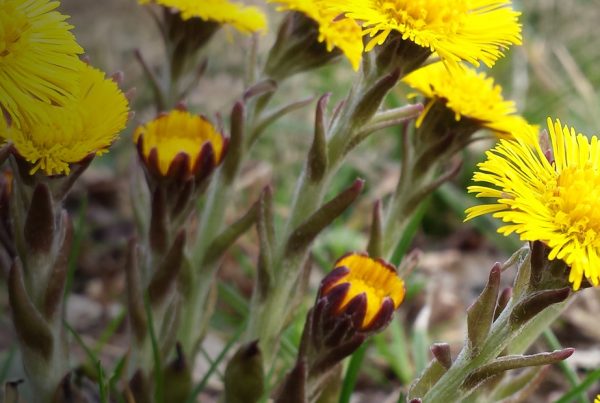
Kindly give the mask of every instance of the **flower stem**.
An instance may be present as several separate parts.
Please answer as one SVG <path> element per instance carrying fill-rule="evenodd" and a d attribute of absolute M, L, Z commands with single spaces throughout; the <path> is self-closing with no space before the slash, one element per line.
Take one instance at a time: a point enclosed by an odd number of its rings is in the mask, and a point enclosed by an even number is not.
<path fill-rule="evenodd" d="M 422 400 L 429 403 L 441 403 L 460 400 L 472 392 L 461 387 L 463 382 L 472 371 L 492 361 L 506 349 L 516 345 L 524 351 L 539 335 L 547 327 L 559 316 L 573 298 L 571 297 L 564 302 L 553 305 L 547 308 L 534 318 L 520 327 L 513 327 L 509 321 L 514 308 L 519 301 L 511 301 L 494 323 L 489 334 L 480 349 L 476 352 L 465 346 L 450 368 L 426 394 Z"/>

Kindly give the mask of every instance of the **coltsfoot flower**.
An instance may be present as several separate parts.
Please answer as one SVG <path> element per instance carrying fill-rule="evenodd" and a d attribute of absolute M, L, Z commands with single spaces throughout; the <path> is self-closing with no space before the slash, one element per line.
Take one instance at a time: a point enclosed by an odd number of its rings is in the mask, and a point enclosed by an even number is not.
<path fill-rule="evenodd" d="M 83 52 L 70 31 L 73 27 L 66 22 L 67 16 L 60 14 L 56 9 L 59 5 L 59 1 L 39 0 L 1 0 L 0 5 L 0 109 L 5 111 L 14 125 L 20 125 L 22 121 L 32 121 L 44 116 L 48 111 L 47 104 L 64 105 L 72 92 L 76 90 L 79 60 L 77 55 Z"/>
<path fill-rule="evenodd" d="M 164 178 L 174 175 L 183 175 L 183 181 L 192 178 L 201 179 L 207 177 L 222 161 L 227 143 L 221 133 L 207 120 L 201 116 L 192 114 L 186 111 L 176 109 L 160 115 L 155 119 L 137 128 L 134 133 L 134 141 L 137 145 L 140 157 L 151 173 L 158 178 Z"/>
<path fill-rule="evenodd" d="M 503 54 L 504 50 L 513 45 L 521 44 L 521 26 L 518 21 L 519 12 L 512 10 L 511 0 L 325 0 L 337 11 L 361 23 L 364 34 L 372 37 L 364 49 L 368 52 L 377 45 L 382 45 L 392 33 L 400 34 L 403 40 L 408 40 L 437 54 L 448 66 L 455 66 L 461 59 L 479 67 L 480 61 L 491 67 Z"/>
<path fill-rule="evenodd" d="M 225 0 L 138 0 L 139 4 L 155 3 L 162 6 L 175 9 L 180 12 L 183 20 L 188 20 L 194 18 L 199 18 L 205 21 L 231 25 L 239 31 L 245 33 L 250 33 L 267 30 L 266 16 L 257 7 L 245 6 L 239 3 Z"/>
<path fill-rule="evenodd" d="M 269 2 L 273 2 L 281 4 L 280 10 L 292 10 L 300 12 L 316 22 L 318 25 L 319 35 L 317 40 L 326 44 L 327 51 L 331 52 L 336 48 L 342 51 L 351 63 L 354 70 L 358 70 L 363 50 L 362 31 L 358 23 L 351 19 L 337 19 L 339 13 L 328 8 L 325 0 L 269 0 Z"/>
<path fill-rule="evenodd" d="M 505 236 L 515 232 L 525 241 L 541 241 L 549 247 L 549 260 L 560 259 L 570 266 L 569 280 L 575 291 L 579 289 L 585 276 L 595 287 L 600 284 L 600 145 L 595 135 L 590 139 L 561 123 L 558 119 L 554 122 L 548 117 L 549 138 L 550 150 L 545 149 L 538 142 L 532 144 L 516 135 L 514 139 L 502 139 L 496 147 L 487 153 L 487 160 L 479 164 L 479 171 L 474 174 L 473 180 L 482 184 L 468 187 L 469 193 L 477 193 L 476 197 L 493 198 L 496 202 L 470 207 L 467 211 L 467 220 L 489 213 L 507 223 L 497 230 Z"/>
<path fill-rule="evenodd" d="M 525 119 L 516 114 L 516 106 L 513 100 L 505 100 L 502 95 L 502 89 L 500 85 L 495 84 L 493 78 L 486 76 L 486 74 L 467 67 L 449 72 L 442 63 L 435 63 L 417 70 L 405 77 L 404 81 L 410 86 L 421 93 L 426 99 L 426 105 L 424 111 L 417 120 L 416 126 L 420 127 L 424 120 L 438 118 L 428 115 L 436 103 L 442 105 L 452 113 L 456 122 L 467 120 L 469 124 L 482 128 L 488 129 L 501 138 L 512 137 L 512 132 L 523 132 L 528 125 Z"/>
<path fill-rule="evenodd" d="M 128 101 L 116 83 L 101 71 L 79 61 L 75 81 L 78 85 L 64 106 L 46 105 L 44 119 L 18 126 L 1 127 L 0 139 L 8 140 L 13 144 L 16 155 L 32 164 L 31 175 L 40 169 L 47 175 L 69 174 L 71 164 L 78 163 L 91 154 L 98 155 L 105 153 L 127 123 L 129 109 Z"/>
<path fill-rule="evenodd" d="M 394 312 L 403 301 L 405 294 L 404 282 L 396 273 L 396 269 L 390 264 L 380 259 L 372 259 L 367 254 L 357 253 L 349 253 L 338 260 L 335 264 L 335 268 L 322 280 L 315 304 L 308 313 L 303 332 L 296 364 L 279 389 L 275 402 L 285 402 L 293 400 L 300 394 L 309 395 L 311 401 L 316 400 L 331 372 L 342 360 L 351 354 L 372 334 L 383 330 L 391 320 Z"/>
<path fill-rule="evenodd" d="M 405 295 L 404 281 L 398 276 L 394 267 L 390 264 L 380 259 L 372 259 L 367 254 L 351 253 L 341 258 L 336 262 L 334 270 L 325 277 L 321 284 L 318 299 L 327 299 L 332 304 L 331 315 L 348 314 L 354 316 L 357 321 L 358 330 L 362 331 L 377 330 L 389 322 L 393 311 L 399 307 Z"/>

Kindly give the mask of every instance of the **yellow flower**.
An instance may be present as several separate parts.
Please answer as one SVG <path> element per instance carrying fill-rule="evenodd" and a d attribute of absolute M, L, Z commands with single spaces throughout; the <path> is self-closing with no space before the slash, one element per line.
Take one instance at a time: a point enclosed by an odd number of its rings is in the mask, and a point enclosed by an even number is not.
<path fill-rule="evenodd" d="M 14 125 L 6 129 L 0 136 L 13 143 L 17 154 L 32 164 L 31 175 L 40 169 L 48 175 L 67 174 L 70 170 L 70 164 L 79 162 L 91 154 L 103 154 L 114 141 L 121 130 L 125 127 L 128 115 L 128 101 L 113 80 L 106 78 L 104 73 L 80 61 L 75 83 L 79 83 L 72 96 L 64 106 L 46 106 L 45 119 L 18 127 Z"/>
<path fill-rule="evenodd" d="M 167 114 L 162 114 L 155 119 L 137 128 L 134 133 L 134 141 L 137 145 L 140 156 L 148 168 L 159 177 L 165 177 L 173 170 L 184 169 L 187 177 L 192 176 L 206 176 L 222 161 L 226 145 L 226 141 L 210 122 L 201 116 L 194 115 L 186 111 L 178 110 L 173 110 Z M 183 163 L 184 167 L 176 166 Z"/>
<path fill-rule="evenodd" d="M 327 8 L 325 0 L 268 0 L 272 2 L 282 3 L 280 10 L 292 10 L 300 12 L 304 14 L 316 22 L 319 27 L 319 33 L 318 42 L 326 42 L 327 50 L 331 52 L 335 48 L 339 48 L 345 55 L 351 63 L 354 70 L 358 70 L 363 50 L 362 31 L 359 25 L 353 19 L 343 19 L 337 20 L 338 13 Z"/>
<path fill-rule="evenodd" d="M 595 403 L 600 403 L 600 394 L 598 394 L 595 399 L 594 402 Z"/>
<path fill-rule="evenodd" d="M 361 326 L 363 330 L 369 329 L 376 324 L 387 323 L 391 317 L 394 310 L 398 308 L 404 298 L 405 292 L 404 282 L 397 274 L 395 268 L 390 264 L 380 259 L 373 259 L 366 255 L 357 253 L 351 253 L 341 258 L 336 262 L 334 270 L 323 280 L 320 291 L 320 297 L 326 297 L 341 291 L 343 296 L 337 307 L 337 313 L 343 312 L 357 297 L 366 299 L 366 310 L 363 317 Z"/>
<path fill-rule="evenodd" d="M 261 31 L 265 31 L 267 27 L 266 21 L 266 17 L 257 7 L 247 6 L 227 0 L 138 0 L 139 4 L 155 3 L 160 5 L 178 10 L 184 20 L 195 18 L 199 18 L 205 21 L 216 22 L 220 24 L 227 24 L 231 25 L 241 32 L 246 33 L 251 33 Z"/>
<path fill-rule="evenodd" d="M 337 11 L 362 23 L 364 33 L 372 38 L 364 50 L 369 51 L 377 45 L 382 45 L 393 31 L 399 33 L 403 40 L 409 40 L 438 54 L 445 63 L 451 66 L 462 60 L 478 66 L 480 61 L 490 66 L 503 55 L 503 51 L 513 44 L 521 44 L 521 27 L 518 21 L 519 13 L 511 9 L 511 0 L 334 0 L 326 0 Z"/>
<path fill-rule="evenodd" d="M 472 121 L 482 128 L 487 128 L 493 132 L 499 137 L 511 137 L 513 132 L 520 132 L 527 133 L 528 124 L 521 116 L 515 115 L 516 107 L 515 102 L 503 99 L 501 86 L 494 83 L 493 78 L 487 76 L 483 73 L 470 68 L 459 69 L 448 71 L 442 63 L 436 63 L 419 69 L 405 77 L 404 81 L 413 88 L 422 93 L 427 100 L 426 108 L 415 123 L 419 127 L 435 103 L 441 103 L 452 112 L 457 122 L 464 118 Z M 528 131 L 533 134 L 533 129 Z"/>
<path fill-rule="evenodd" d="M 553 123 L 548 117 L 551 150 L 545 150 L 538 143 L 530 144 L 520 138 L 502 141 L 493 149 L 487 153 L 487 160 L 479 165 L 479 171 L 474 174 L 473 181 L 486 183 L 469 187 L 469 192 L 477 193 L 477 197 L 495 198 L 497 202 L 468 208 L 466 220 L 488 213 L 508 223 L 497 230 L 505 236 L 515 232 L 525 241 L 541 241 L 550 248 L 549 260 L 562 259 L 570 268 L 569 282 L 573 283 L 573 290 L 579 289 L 584 276 L 595 286 L 600 285 L 600 146 L 596 135 L 589 139 L 581 134 L 577 134 L 573 128 L 563 127 L 558 119 Z"/>
<path fill-rule="evenodd" d="M 79 60 L 76 54 L 83 53 L 71 32 L 72 26 L 64 22 L 68 17 L 54 10 L 59 6 L 59 1 L 37 0 L 1 0 L 0 5 L 0 110 L 4 109 L 16 125 L 25 120 L 34 120 L 45 113 L 44 105 L 51 104 L 63 105 L 76 86 L 77 68 Z"/>

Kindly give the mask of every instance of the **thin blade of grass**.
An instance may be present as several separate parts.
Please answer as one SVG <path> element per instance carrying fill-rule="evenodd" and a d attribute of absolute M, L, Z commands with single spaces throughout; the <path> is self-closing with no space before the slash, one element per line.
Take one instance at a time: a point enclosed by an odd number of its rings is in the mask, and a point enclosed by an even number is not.
<path fill-rule="evenodd" d="M 349 364 L 344 377 L 339 399 L 339 403 L 349 403 L 353 391 L 365 356 L 368 348 L 369 341 L 365 341 L 352 355 Z"/>
<path fill-rule="evenodd" d="M 575 387 L 579 384 L 580 380 L 576 372 L 564 361 L 560 361 L 558 364 L 571 386 L 571 387 Z M 563 348 L 561 344 L 551 329 L 546 329 L 543 333 L 544 338 L 549 347 L 553 350 L 562 350 Z M 588 403 L 588 399 L 581 393 L 576 396 L 574 400 L 580 403 Z"/>
<path fill-rule="evenodd" d="M 431 197 L 429 196 L 417 207 L 403 235 L 392 256 L 391 263 L 398 266 L 402 260 L 411 244 L 414 237 L 417 231 L 420 226 L 426 211 L 430 203 Z"/>
<path fill-rule="evenodd" d="M 105 379 L 104 369 L 103 368 L 100 360 L 98 360 L 96 366 L 97 366 L 98 374 L 98 380 L 99 394 L 100 402 L 103 403 L 109 403 L 108 398 L 107 387 L 107 383 Z"/>
<path fill-rule="evenodd" d="M 244 323 L 238 328 L 233 336 L 221 351 L 214 361 L 210 362 L 210 366 L 208 370 L 200 382 L 194 388 L 185 403 L 195 403 L 199 394 L 200 394 L 205 387 L 213 373 L 217 370 L 217 367 L 225 357 L 229 351 L 239 339 L 241 337 L 242 333 L 245 328 L 246 324 Z"/>
<path fill-rule="evenodd" d="M 116 365 L 110 378 L 108 383 L 109 391 L 112 392 L 114 391 L 117 398 L 118 403 L 124 403 L 125 401 L 122 393 L 117 390 L 117 382 L 120 380 L 127 361 L 127 355 L 120 358 Z"/>
<path fill-rule="evenodd" d="M 588 374 L 583 380 L 580 384 L 573 388 L 572 388 L 559 399 L 554 403 L 569 403 L 579 395 L 585 392 L 597 382 L 600 380 L 600 369 L 596 369 Z"/>
<path fill-rule="evenodd" d="M 428 363 L 429 339 L 427 332 L 423 330 L 419 329 L 414 329 L 412 336 L 412 346 L 414 363 L 415 369 L 415 373 L 419 374 L 424 370 Z"/>
<path fill-rule="evenodd" d="M 382 358 L 386 360 L 388 364 L 394 373 L 403 384 L 407 384 L 412 379 L 413 375 L 412 367 L 409 359 L 409 355 L 407 347 L 409 343 L 405 335 L 402 323 L 396 319 L 391 322 L 386 332 L 374 336 L 373 339 L 376 347 Z"/>
<path fill-rule="evenodd" d="M 238 313 L 244 316 L 247 316 L 249 308 L 248 307 L 248 301 L 242 296 L 231 286 L 227 284 L 222 281 L 218 281 L 218 291 L 220 296 L 224 299 L 226 303 Z"/>
<path fill-rule="evenodd" d="M 67 273 L 63 297 L 65 301 L 70 293 L 72 286 L 74 274 L 81 248 L 81 244 L 84 237 L 85 214 L 87 210 L 88 200 L 85 196 L 77 213 L 73 228 L 73 239 L 69 255 L 67 269 Z"/>
<path fill-rule="evenodd" d="M 146 293 L 144 300 L 145 309 L 148 322 L 148 328 L 150 336 L 154 366 L 154 376 L 155 384 L 154 396 L 156 402 L 164 402 L 164 380 L 162 367 L 159 347 L 153 323 L 153 316 L 148 295 Z"/>
<path fill-rule="evenodd" d="M 72 334 L 76 341 L 83 349 L 87 357 L 91 364 L 95 367 L 97 366 L 98 359 L 96 355 L 86 344 L 78 333 L 67 321 L 63 322 L 66 329 Z"/>
<path fill-rule="evenodd" d="M 104 370 L 101 364 L 101 360 L 97 356 L 86 344 L 78 333 L 71 325 L 64 321 L 63 323 L 66 329 L 72 334 L 76 341 L 83 349 L 90 363 L 96 372 L 98 386 L 99 386 L 100 399 L 101 403 L 108 403 L 108 398 L 104 373 Z"/>
<path fill-rule="evenodd" d="M 0 384 L 4 384 L 8 375 L 8 373 L 12 364 L 16 352 L 16 348 L 13 344 L 7 352 L 6 355 L 5 359 L 3 361 L 0 371 Z"/>
<path fill-rule="evenodd" d="M 126 310 L 122 309 L 108 324 L 105 330 L 101 334 L 96 343 L 94 347 L 94 353 L 99 354 L 110 339 L 116 332 L 123 322 L 126 316 Z"/>

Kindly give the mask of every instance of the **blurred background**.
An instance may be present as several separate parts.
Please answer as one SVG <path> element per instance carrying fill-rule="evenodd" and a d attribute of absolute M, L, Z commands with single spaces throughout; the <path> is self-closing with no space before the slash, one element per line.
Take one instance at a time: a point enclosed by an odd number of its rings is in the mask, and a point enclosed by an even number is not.
<path fill-rule="evenodd" d="M 68 321 L 86 344 L 103 353 L 103 364 L 107 366 L 124 353 L 127 343 L 124 305 L 124 244 L 134 230 L 128 196 L 129 183 L 128 172 L 137 161 L 130 134 L 136 125 L 154 116 L 151 90 L 133 53 L 138 48 L 151 66 L 160 67 L 164 56 L 163 44 L 151 15 L 134 0 L 63 0 L 62 11 L 70 16 L 74 31 L 92 64 L 108 72 L 124 71 L 124 89 L 136 87 L 137 93 L 132 105 L 136 115 L 109 154 L 95 160 L 71 196 L 68 205 L 74 217 L 77 234 L 73 259 L 72 296 L 68 304 Z M 463 224 L 465 208 L 474 204 L 476 200 L 465 192 L 475 167 L 492 143 L 480 142 L 465 152 L 465 163 L 459 177 L 436 192 L 421 211 L 421 221 L 414 224 L 416 236 L 408 251 L 420 250 L 421 261 L 409 280 L 409 296 L 389 330 L 376 338 L 368 354 L 372 364 L 361 369 L 353 402 L 394 401 L 394 391 L 416 375 L 430 359 L 428 345 L 434 342 L 449 342 L 455 355 L 461 348 L 465 330 L 465 310 L 481 290 L 493 263 L 506 260 L 522 243 L 515 237 L 505 238 L 495 233 L 498 223 L 486 217 Z M 504 97 L 515 100 L 521 113 L 532 123 L 545 126 L 546 117 L 558 118 L 589 136 L 600 132 L 600 0 L 516 0 L 515 8 L 523 11 L 524 46 L 513 48 L 490 73 L 503 88 Z M 375 134 L 353 154 L 337 176 L 330 192 L 343 188 L 357 176 L 366 179 L 366 189 L 357 204 L 320 237 L 314 248 L 315 284 L 343 252 L 365 249 L 372 204 L 393 192 L 399 173 L 399 129 Z M 254 201 L 265 184 L 274 184 L 277 216 L 283 221 L 312 134 L 314 103 L 277 124 L 261 140 L 243 170 L 229 214 L 232 220 Z M 214 119 L 218 114 L 226 121 L 233 103 L 243 91 L 242 79 L 250 39 L 228 28 L 220 30 L 202 56 L 208 59 L 208 71 L 188 100 L 189 109 Z M 258 250 L 255 234 L 251 231 L 230 250 L 220 272 L 219 295 L 221 307 L 213 320 L 213 330 L 208 336 L 194 375 L 200 380 L 226 343 L 232 328 L 244 314 L 245 300 L 250 294 Z M 600 288 L 585 290 L 553 327 L 557 340 L 542 337 L 530 351 L 553 350 L 557 344 L 578 349 L 568 362 L 581 378 L 600 369 Z M 345 59 L 335 64 L 291 79 L 277 95 L 286 99 L 300 99 L 332 92 L 331 106 L 343 99 L 355 75 Z M 530 402 L 555 402 L 571 387 L 563 369 L 553 367 Z M 3 382 L 15 351 L 9 317 L 3 314 L 0 335 L 0 363 L 7 363 L 0 375 Z M 259 38 L 259 55 L 265 56 L 281 16 L 275 12 L 275 7 L 258 0 L 246 1 L 268 11 L 270 31 Z M 305 313 L 315 294 L 310 294 L 305 308 L 286 334 L 283 347 L 291 362 L 301 331 Z M 223 369 L 218 366 L 201 401 L 216 401 Z M 387 101 L 390 107 L 405 104 L 406 89 L 401 87 Z M 590 398 L 600 392 L 600 381 L 590 384 L 587 393 Z M 508 270 L 503 281 L 509 285 L 515 272 Z M 1 304 L 7 313 L 5 293 Z"/>

